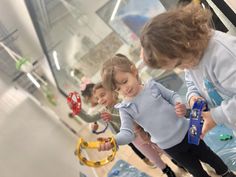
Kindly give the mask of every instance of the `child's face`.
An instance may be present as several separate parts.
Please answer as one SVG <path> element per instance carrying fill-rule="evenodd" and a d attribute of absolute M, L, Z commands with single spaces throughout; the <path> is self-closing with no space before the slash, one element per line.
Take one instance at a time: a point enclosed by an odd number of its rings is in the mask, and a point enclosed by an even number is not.
<path fill-rule="evenodd" d="M 98 104 L 102 105 L 107 107 L 112 106 L 115 101 L 113 95 L 111 91 L 105 90 L 104 88 L 100 88 L 98 89 L 94 92 L 94 96 L 97 100 Z"/>
<path fill-rule="evenodd" d="M 139 92 L 140 90 L 140 83 L 137 78 L 137 70 L 135 70 L 135 71 L 131 73 L 129 72 L 125 72 L 117 71 L 114 78 L 115 78 L 116 84 L 116 91 L 123 96 L 129 98 L 135 97 Z"/>

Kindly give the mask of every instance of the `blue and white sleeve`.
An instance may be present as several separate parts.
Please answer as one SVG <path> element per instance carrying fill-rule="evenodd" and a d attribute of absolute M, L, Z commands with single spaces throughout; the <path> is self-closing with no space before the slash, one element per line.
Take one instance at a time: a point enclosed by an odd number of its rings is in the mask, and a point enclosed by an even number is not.
<path fill-rule="evenodd" d="M 178 102 L 182 103 L 181 97 L 175 92 L 171 90 L 168 89 L 161 84 L 157 82 L 154 79 L 153 81 L 155 85 L 155 87 L 157 87 L 160 92 L 161 96 L 167 101 L 171 104 L 174 105 Z"/>
<path fill-rule="evenodd" d="M 200 94 L 192 79 L 192 78 L 188 70 L 185 70 L 185 80 L 187 88 L 186 99 L 188 103 L 190 99 L 192 96 L 200 96 Z"/>

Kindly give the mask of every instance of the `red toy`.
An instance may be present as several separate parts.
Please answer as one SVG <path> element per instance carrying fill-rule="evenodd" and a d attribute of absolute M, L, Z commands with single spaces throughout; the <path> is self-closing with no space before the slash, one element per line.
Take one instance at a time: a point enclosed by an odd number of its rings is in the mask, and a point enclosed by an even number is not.
<path fill-rule="evenodd" d="M 67 101 L 67 102 L 69 106 L 72 111 L 74 116 L 79 114 L 81 110 L 82 105 L 80 96 L 78 92 L 71 92 L 68 94 Z"/>

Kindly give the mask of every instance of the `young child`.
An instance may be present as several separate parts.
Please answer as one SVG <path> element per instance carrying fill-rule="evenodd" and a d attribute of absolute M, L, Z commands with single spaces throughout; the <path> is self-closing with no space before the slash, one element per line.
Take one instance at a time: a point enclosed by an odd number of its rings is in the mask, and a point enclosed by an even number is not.
<path fill-rule="evenodd" d="M 96 114 L 91 115 L 86 113 L 85 111 L 81 111 L 80 115 L 79 116 L 85 121 L 89 123 L 95 122 L 91 126 L 93 131 L 96 131 L 99 127 L 96 121 L 98 121 L 102 119 L 103 121 L 108 123 L 109 125 L 109 129 L 110 129 L 112 133 L 116 134 L 119 130 L 120 126 L 120 118 L 118 114 L 113 114 L 114 110 L 112 110 L 111 106 L 108 105 L 114 105 L 114 101 L 117 101 L 117 94 L 110 92 L 106 94 L 108 98 L 107 97 L 107 102 L 103 104 L 100 101 L 98 104 L 98 101 L 96 97 L 93 92 L 93 90 L 100 91 L 101 84 L 88 83 L 87 85 L 84 85 L 84 89 L 81 89 L 82 95 L 85 99 L 90 104 L 92 108 L 95 106 L 100 106 L 100 111 L 99 113 L 96 109 Z M 152 162 L 131 143 L 129 145 L 138 157 L 143 160 L 143 162 L 147 165 L 152 168 L 156 168 L 156 165 Z M 109 111 L 105 111 L 103 107 L 105 105 L 107 105 L 111 110 Z M 165 169 L 167 170 L 165 171 L 170 171 L 169 173 L 173 172 L 172 171 L 169 167 Z"/>
<path fill-rule="evenodd" d="M 119 54 L 104 63 L 102 70 L 102 76 L 104 87 L 105 87 L 111 90 L 115 90 L 125 98 L 124 101 L 116 106 L 119 110 L 121 121 L 121 125 L 120 132 L 114 137 L 118 146 L 130 143 L 135 138 L 134 129 L 134 122 L 138 123 L 141 126 L 151 135 L 151 141 L 155 143 L 189 171 L 194 177 L 210 177 L 202 167 L 200 161 L 207 163 L 213 168 L 214 168 L 217 174 L 226 177 L 232 174 L 222 160 L 201 140 L 199 146 L 188 144 L 187 135 L 189 125 L 189 121 L 183 117 L 185 115 L 186 111 L 185 105 L 181 103 L 180 97 L 176 93 L 165 88 L 154 80 L 150 80 L 146 85 L 142 86 L 139 80 L 137 69 L 136 69 L 134 64 L 126 57 L 120 54 Z M 100 150 L 107 150 L 113 147 L 110 141 L 100 145 Z"/>
<path fill-rule="evenodd" d="M 213 30 L 210 25 L 211 17 L 209 10 L 201 8 L 199 5 L 190 4 L 184 7 L 166 12 L 153 18 L 145 26 L 141 35 L 141 43 L 143 50 L 143 59 L 149 66 L 157 69 L 162 68 L 172 69 L 177 67 L 186 70 L 187 97 L 188 101 L 191 107 L 193 103 L 198 97 L 204 97 L 210 105 L 211 109 L 203 114 L 204 122 L 202 133 L 202 137 L 212 128 L 218 124 L 224 124 L 236 132 L 236 90 L 236 37 L 217 31 Z"/>
<path fill-rule="evenodd" d="M 158 146 L 150 141 L 150 137 L 149 134 L 144 131 L 142 127 L 141 128 L 138 124 L 134 124 L 134 128 L 135 138 L 132 142 L 131 144 L 132 144 L 152 162 L 158 167 L 162 170 L 162 172 L 168 176 L 169 177 L 175 177 L 175 174 L 169 166 L 163 162 L 160 156 L 163 152 Z M 118 110 L 114 108 L 114 105 L 117 104 L 118 100 L 117 93 L 113 91 L 108 90 L 103 87 L 102 83 L 99 83 L 95 85 L 93 95 L 97 98 L 98 102 L 98 104 L 100 104 L 106 107 L 109 111 L 111 114 L 113 118 L 107 118 L 106 116 L 105 121 L 114 122 L 113 117 L 117 117 L 120 119 L 119 115 Z M 116 133 L 118 133 L 120 129 L 120 121 L 115 121 L 118 128 Z"/>
<path fill-rule="evenodd" d="M 82 109 L 79 115 L 79 118 L 83 120 L 88 123 L 93 123 L 94 125 L 92 126 L 95 131 L 97 127 L 96 128 L 97 123 L 95 122 L 100 120 L 100 115 L 98 111 L 98 110 L 102 108 L 99 108 L 98 105 L 97 100 L 95 98 L 92 94 L 93 88 L 96 85 L 93 83 L 88 83 L 84 84 L 83 82 L 83 88 L 84 89 L 80 88 L 81 92 L 81 94 L 83 97 L 86 103 L 90 105 L 90 109 L 87 112 Z M 75 118 L 77 118 L 76 116 Z"/>

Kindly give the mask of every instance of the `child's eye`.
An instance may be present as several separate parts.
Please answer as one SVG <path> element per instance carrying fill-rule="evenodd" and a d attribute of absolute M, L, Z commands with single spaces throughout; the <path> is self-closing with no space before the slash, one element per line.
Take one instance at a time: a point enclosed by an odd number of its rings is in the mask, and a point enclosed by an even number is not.
<path fill-rule="evenodd" d="M 123 84 L 127 83 L 127 80 L 125 80 L 122 82 Z"/>
<path fill-rule="evenodd" d="M 115 91 L 119 92 L 120 90 L 119 86 L 118 88 L 115 89 Z"/>

